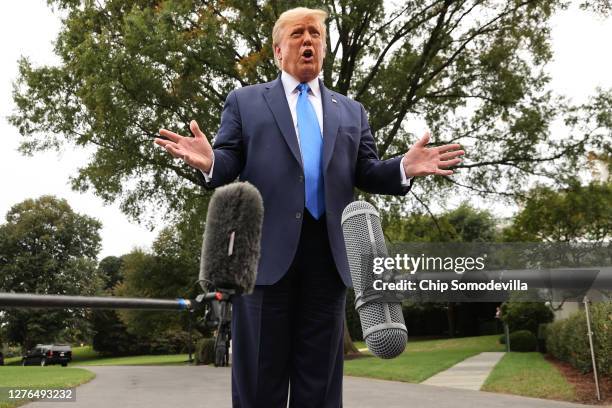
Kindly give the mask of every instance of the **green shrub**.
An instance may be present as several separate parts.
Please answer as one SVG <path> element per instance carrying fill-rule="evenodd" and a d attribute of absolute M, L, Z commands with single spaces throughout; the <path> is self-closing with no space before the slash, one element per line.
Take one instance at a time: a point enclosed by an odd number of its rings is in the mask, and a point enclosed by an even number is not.
<path fill-rule="evenodd" d="M 499 337 L 499 340 L 498 340 L 500 344 L 506 344 L 506 336 L 507 335 L 503 334 Z"/>
<path fill-rule="evenodd" d="M 572 315 L 568 318 L 568 324 L 564 338 L 568 348 L 568 362 L 573 366 L 584 372 L 588 372 L 591 368 L 592 364 L 590 349 L 587 333 L 587 326 L 584 311 L 581 311 Z"/>
<path fill-rule="evenodd" d="M 552 355 L 561 360 L 565 361 L 565 359 L 560 357 L 564 349 L 560 341 L 560 335 L 563 331 L 563 327 L 565 320 L 558 320 L 554 322 L 549 324 L 547 328 L 548 332 L 548 336 L 546 338 L 546 347 L 547 353 Z"/>
<path fill-rule="evenodd" d="M 189 344 L 189 333 L 186 331 L 180 331 L 168 330 L 153 340 L 149 340 L 148 344 L 150 349 L 149 353 L 162 355 L 165 354 L 180 354 L 188 352 Z M 192 340 L 196 342 L 201 337 L 194 331 Z"/>
<path fill-rule="evenodd" d="M 199 341 L 196 345 L 195 360 L 198 365 L 202 364 L 204 365 L 213 364 L 215 360 L 215 338 L 204 338 Z"/>
<path fill-rule="evenodd" d="M 587 333 L 586 319 L 584 310 L 579 310 L 566 319 L 554 322 L 548 327 L 546 341 L 547 351 L 556 358 L 569 363 L 576 368 L 584 372 L 592 371 L 590 348 Z M 612 375 L 612 302 L 600 302 L 590 306 L 591 316 L 591 329 L 593 333 L 593 343 L 598 371 L 605 375 Z"/>
<path fill-rule="evenodd" d="M 506 302 L 501 305 L 501 319 L 504 323 L 508 324 L 511 331 L 529 330 L 536 336 L 538 332 L 539 324 L 552 322 L 554 318 L 553 312 L 544 303 L 538 302 Z"/>
<path fill-rule="evenodd" d="M 592 314 L 591 329 L 593 332 L 593 338 L 596 354 L 596 361 L 599 371 L 609 376 L 612 376 L 612 302 L 602 302 L 594 305 L 591 309 Z"/>
<path fill-rule="evenodd" d="M 510 333 L 510 347 L 511 351 L 524 352 L 531 352 L 536 350 L 537 346 L 537 338 L 531 331 L 527 330 L 521 330 Z"/>

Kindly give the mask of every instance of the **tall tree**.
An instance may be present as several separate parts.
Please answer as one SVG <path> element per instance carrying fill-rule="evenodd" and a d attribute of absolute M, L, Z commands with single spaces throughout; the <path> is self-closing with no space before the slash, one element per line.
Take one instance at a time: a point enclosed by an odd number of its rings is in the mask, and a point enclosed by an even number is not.
<path fill-rule="evenodd" d="M 13 206 L 6 215 L 6 223 L 0 226 L 0 291 L 5 292 L 76 295 L 93 295 L 102 284 L 96 272 L 96 257 L 100 247 L 100 222 L 88 216 L 75 213 L 66 201 L 50 196 L 44 196 L 35 200 L 29 199 Z M 60 309 L 23 310 L 9 309 L 0 314 L 0 325 L 5 325 L 8 340 L 28 347 L 37 342 L 56 340 L 64 329 L 78 329 L 83 333 L 87 333 L 87 326 L 83 311 Z"/>
<path fill-rule="evenodd" d="M 114 288 L 114 293 L 119 296 L 140 297 L 175 298 L 179 297 L 194 298 L 198 290 L 196 283 L 198 278 L 199 262 L 199 254 L 194 254 L 194 245 L 201 247 L 201 239 L 187 240 L 178 227 L 168 227 L 160 232 L 154 243 L 151 253 L 140 250 L 135 250 L 123 256 L 121 270 L 124 280 Z M 145 338 L 153 338 L 174 331 L 187 330 L 187 315 L 174 312 L 122 311 L 118 313 L 130 333 Z"/>
<path fill-rule="evenodd" d="M 98 265 L 98 272 L 100 276 L 104 281 L 104 285 L 103 289 L 107 290 L 111 290 L 117 284 L 122 281 L 121 270 L 122 260 L 120 257 L 112 256 L 107 256 L 100 261 Z"/>
<path fill-rule="evenodd" d="M 455 209 L 436 216 L 425 213 L 414 213 L 404 218 L 396 208 L 382 214 L 382 225 L 387 239 L 392 243 L 411 242 L 493 242 L 498 239 L 497 226 L 497 221 L 489 211 L 476 209 L 465 202 Z"/>
<path fill-rule="evenodd" d="M 142 351 L 140 345 L 139 339 L 135 336 L 128 333 L 127 329 L 123 323 L 119 318 L 116 310 L 105 309 L 101 310 L 97 309 L 90 312 L 89 317 L 93 334 L 92 341 L 92 345 L 93 349 L 102 354 L 111 355 L 120 355 L 135 354 Z M 105 296 L 112 295 L 113 288 L 123 280 L 122 277 L 121 268 L 123 261 L 121 257 L 111 256 L 107 256 L 100 261 L 98 265 L 98 273 L 104 283 L 100 294 Z"/>
<path fill-rule="evenodd" d="M 512 225 L 504 230 L 505 239 L 509 241 L 536 241 L 570 243 L 584 242 L 589 243 L 596 243 L 609 242 L 612 235 L 612 182 L 592 182 L 587 185 L 583 185 L 577 180 L 572 180 L 567 188 L 558 191 L 550 188 L 541 186 L 532 190 L 529 195 L 522 203 L 522 209 L 516 216 Z"/>
<path fill-rule="evenodd" d="M 377 0 L 336 1 L 305 1 L 303 5 L 324 7 L 329 11 L 327 53 L 322 77 L 326 85 L 363 103 L 370 115 L 370 122 L 382 158 L 398 154 L 415 140 L 406 127 L 413 118 L 424 118 L 439 143 L 461 142 L 469 153 L 457 176 L 422 180 L 413 192 L 424 205 L 431 196 L 443 201 L 445 190 L 509 197 L 524 191 L 528 177 L 538 176 L 562 183 L 557 174 L 572 172 L 591 150 L 598 155 L 610 149 L 612 93 L 602 90 L 589 102 L 576 107 L 549 91 L 545 65 L 552 57 L 549 40 L 551 15 L 562 6 L 562 0 L 490 2 L 481 0 L 420 0 L 396 3 Z M 120 200 L 123 211 L 138 219 L 150 209 L 166 208 L 165 215 L 195 212 L 203 195 L 194 172 L 154 147 L 151 141 L 161 126 L 188 133 L 189 120 L 196 117 L 210 138 L 217 129 L 224 98 L 232 88 L 274 79 L 279 73 L 272 60 L 271 29 L 279 14 L 294 4 L 290 1 L 111 0 L 103 2 L 68 0 L 48 0 L 65 17 L 54 48 L 62 63 L 56 66 L 39 66 L 24 57 L 19 63 L 19 75 L 13 95 L 17 108 L 10 120 L 22 135 L 21 150 L 27 154 L 67 146 L 92 147 L 92 158 L 71 180 L 76 190 L 92 189 L 106 201 Z M 568 133 L 552 138 L 549 124 L 558 119 L 565 119 Z"/>

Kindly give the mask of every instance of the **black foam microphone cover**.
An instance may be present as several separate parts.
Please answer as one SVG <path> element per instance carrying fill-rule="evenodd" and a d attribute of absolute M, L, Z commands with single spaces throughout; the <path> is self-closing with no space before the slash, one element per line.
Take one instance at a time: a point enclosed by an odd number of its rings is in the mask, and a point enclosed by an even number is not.
<path fill-rule="evenodd" d="M 237 294 L 252 293 L 255 283 L 260 253 L 260 245 L 263 216 L 263 201 L 259 192 L 252 184 L 245 182 L 236 182 L 216 189 L 209 203 L 202 248 L 200 267 L 200 284 L 204 290 L 216 290 L 220 289 L 235 290 Z"/>
<path fill-rule="evenodd" d="M 387 257 L 388 255 L 378 211 L 370 204 L 363 201 L 356 201 L 351 203 L 344 209 L 341 221 L 351 276 L 355 293 L 356 303 L 356 309 L 359 313 L 363 336 L 369 350 L 378 357 L 387 359 L 396 357 L 404 351 L 407 341 L 407 332 L 400 303 L 377 302 L 373 301 L 365 302 L 361 300 L 364 292 L 372 288 L 372 284 L 375 278 L 373 271 L 373 258 L 378 257 Z"/>

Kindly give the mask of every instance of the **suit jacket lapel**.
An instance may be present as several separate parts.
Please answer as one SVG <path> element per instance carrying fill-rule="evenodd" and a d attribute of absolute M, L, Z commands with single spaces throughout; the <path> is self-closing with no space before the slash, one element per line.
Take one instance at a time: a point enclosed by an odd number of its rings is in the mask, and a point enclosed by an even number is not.
<path fill-rule="evenodd" d="M 322 100 L 323 116 L 323 167 L 324 173 L 332 157 L 340 120 L 340 114 L 339 105 L 334 92 L 326 88 L 321 80 L 319 80 Z"/>
<path fill-rule="evenodd" d="M 291 151 L 295 158 L 303 169 L 301 155 L 291 113 L 288 105 L 287 100 L 280 76 L 279 78 L 271 83 L 269 85 L 264 93 L 264 97 L 273 114 L 273 115 L 282 134 Z"/>

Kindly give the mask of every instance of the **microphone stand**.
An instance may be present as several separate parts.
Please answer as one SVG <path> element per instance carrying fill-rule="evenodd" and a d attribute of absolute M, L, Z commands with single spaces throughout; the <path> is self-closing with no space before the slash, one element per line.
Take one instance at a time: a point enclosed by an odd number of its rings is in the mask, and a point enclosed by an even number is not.
<path fill-rule="evenodd" d="M 221 289 L 217 291 L 198 295 L 195 299 L 186 299 L 180 298 L 172 300 L 166 299 L 156 299 L 111 297 L 53 295 L 46 295 L 15 293 L 0 293 L 0 309 L 5 308 L 77 308 L 100 309 L 169 310 L 185 310 L 191 313 L 202 308 L 206 309 L 205 316 L 206 327 L 216 328 L 215 343 L 215 366 L 222 367 L 229 365 L 229 352 L 231 336 L 231 300 L 236 294 L 236 290 Z"/>
<path fill-rule="evenodd" d="M 236 290 L 224 289 L 197 296 L 196 300 L 202 297 L 208 300 L 211 306 L 206 312 L 205 319 L 207 326 L 216 329 L 215 342 L 215 366 L 220 367 L 229 366 L 229 355 L 231 336 L 231 300 L 236 294 Z"/>

